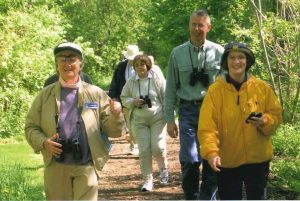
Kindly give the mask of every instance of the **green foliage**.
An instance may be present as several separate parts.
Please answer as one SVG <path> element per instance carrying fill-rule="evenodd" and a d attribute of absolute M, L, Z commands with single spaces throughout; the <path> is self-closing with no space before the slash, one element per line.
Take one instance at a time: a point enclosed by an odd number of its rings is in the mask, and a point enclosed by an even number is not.
<path fill-rule="evenodd" d="M 273 144 L 275 153 L 277 156 L 286 157 L 291 157 L 300 158 L 300 136 L 299 134 L 300 130 L 299 126 L 298 126 L 287 124 L 283 125 L 278 129 L 277 133 L 273 138 Z"/>
<path fill-rule="evenodd" d="M 300 178 L 299 174 L 300 170 L 300 159 L 282 158 L 284 159 L 278 159 L 274 161 L 271 170 L 275 175 L 275 179 L 276 183 L 284 189 L 288 189 L 299 193 L 300 191 Z"/>
<path fill-rule="evenodd" d="M 175 46 L 179 45 L 188 40 L 189 36 L 188 24 L 190 15 L 193 10 L 197 10 L 197 4 L 193 1 L 186 1 L 178 0 L 168 1 L 152 0 L 152 3 L 147 12 L 144 13 L 144 19 L 148 22 L 148 26 L 145 31 L 149 33 L 149 39 L 146 43 L 148 42 L 147 47 L 149 53 L 153 55 L 158 62 L 158 64 L 162 69 L 166 68 L 170 53 Z"/>
<path fill-rule="evenodd" d="M 257 8 L 261 2 L 263 7 L 259 10 L 255 10 L 259 20 L 258 21 L 260 25 L 256 33 L 260 33 L 260 38 L 266 48 L 266 51 L 260 51 L 266 53 L 262 57 L 267 68 L 268 66 L 268 77 L 277 92 L 284 109 L 284 121 L 288 123 L 296 122 L 299 117 L 298 112 L 299 114 L 298 106 L 300 91 L 300 86 L 299 71 L 300 65 L 299 30 L 300 30 L 298 13 L 299 13 L 300 1 L 270 1 L 272 0 L 262 1 L 258 0 L 256 4 Z M 267 61 L 267 60 L 269 60 L 269 65 Z"/>
<path fill-rule="evenodd" d="M 83 41 L 83 37 L 78 37 L 74 42 L 78 44 L 83 48 L 84 54 L 84 62 L 83 71 L 87 73 L 89 75 L 91 75 L 92 80 L 95 85 L 100 86 L 99 79 L 100 81 L 104 78 L 103 77 L 107 77 L 107 73 L 105 73 L 105 69 L 103 69 L 103 60 L 100 56 L 96 55 L 93 48 L 91 48 L 91 42 L 85 42 Z"/>
<path fill-rule="evenodd" d="M 261 30 L 267 47 L 267 54 L 276 83 L 275 88 L 283 105 L 285 121 L 295 123 L 299 118 L 300 107 L 298 103 L 300 91 L 299 77 L 300 61 L 299 31 L 300 27 L 299 19 L 300 1 L 259 0 L 255 1 L 241 0 L 214 1 L 210 0 L 139 0 L 135 1 L 129 0 L 71 0 L 67 1 L 59 0 L 1 0 L 0 6 L 0 138 L 19 137 L 23 135 L 25 116 L 34 96 L 41 90 L 45 79 L 55 72 L 53 53 L 53 47 L 63 40 L 74 41 L 82 46 L 84 50 L 85 64 L 84 71 L 91 76 L 95 84 L 107 90 L 110 82 L 111 76 L 117 64 L 122 58 L 122 52 L 128 44 L 138 44 L 141 50 L 154 56 L 156 62 L 165 73 L 170 53 L 173 48 L 189 39 L 188 23 L 191 12 L 202 8 L 207 9 L 212 21 L 212 29 L 208 35 L 208 39 L 223 45 L 231 41 L 242 41 L 248 43 L 256 57 L 256 63 L 251 70 L 253 74 L 271 83 L 271 76 L 268 71 L 266 59 L 259 34 Z M 298 134 L 300 130 L 298 125 L 286 124 L 281 127 L 273 138 L 276 157 L 272 166 L 272 172 L 276 178 L 276 182 L 282 187 L 292 189 L 299 192 L 300 139 Z M 23 160 L 21 164 L 9 163 L 0 157 L 0 200 L 39 200 L 45 198 L 40 194 L 41 184 L 33 184 L 28 182 L 31 174 L 38 167 L 28 167 Z M 1 155 L 11 153 L 12 161 L 18 161 L 21 157 L 13 148 L 0 146 Z M 261 2 L 262 26 L 258 26 L 256 16 L 256 8 L 250 2 Z M 15 154 L 18 158 L 13 158 Z"/>
<path fill-rule="evenodd" d="M 37 10 L 29 10 L 29 13 L 24 13 L 21 11 L 9 11 L 7 15 L 0 16 L 1 28 L 3 30 L 0 34 L 1 42 L 1 52 L 3 53 L 0 59 L 1 65 L 0 76 L 3 80 L 0 85 L 4 90 L 11 87 L 11 85 L 23 87 L 34 92 L 40 88 L 40 84 L 46 76 L 52 70 L 53 72 L 52 61 L 48 59 L 51 52 L 47 49 L 55 40 L 55 35 L 59 35 L 58 31 L 62 31 L 60 27 L 50 19 L 55 17 L 51 12 L 50 14 L 48 8 L 45 6 Z M 43 16 L 45 21 L 48 20 L 48 25 L 42 21 Z M 43 13 L 47 13 L 47 15 L 40 15 Z M 58 30 L 56 31 L 52 31 L 53 28 Z"/>
<path fill-rule="evenodd" d="M 41 155 L 34 154 L 31 148 L 26 143 L 23 137 L 23 142 L 19 143 L 1 144 L 4 141 L 0 141 L 0 153 L 1 153 L 0 160 L 0 200 L 45 200 L 43 193 L 43 171 L 42 160 Z"/>
<path fill-rule="evenodd" d="M 273 138 L 273 143 L 275 155 L 275 159 L 272 164 L 271 171 L 275 178 L 273 182 L 278 186 L 283 189 L 289 189 L 296 192 L 300 193 L 300 174 L 299 176 L 300 168 L 300 138 L 299 131 L 300 129 L 298 125 L 297 126 L 287 125 L 289 124 L 281 126 L 281 127 Z"/>
<path fill-rule="evenodd" d="M 42 186 L 37 186 L 30 183 L 31 180 L 29 178 L 31 177 L 26 170 L 25 167 L 20 164 L 18 164 L 10 165 L 6 163 L 2 163 L 0 166 L 0 172 L 1 170 L 0 179 L 0 200 L 38 200 L 45 199 L 42 193 Z"/>
<path fill-rule="evenodd" d="M 17 9 L 7 8 L 6 13 L 0 13 L 0 25 L 1 29 L 0 34 L 0 65 L 1 63 L 0 74 L 1 81 L 0 84 L 0 114 L 1 120 L 0 137 L 10 137 L 22 133 L 25 116 L 28 110 L 28 106 L 32 100 L 31 96 L 41 89 L 43 83 L 47 76 L 53 73 L 54 69 L 52 51 L 52 47 L 56 44 L 63 32 L 63 28 L 60 24 L 59 12 L 53 8 L 43 5 L 34 9 L 29 6 L 25 6 L 24 5 Z"/>
<path fill-rule="evenodd" d="M 28 106 L 31 101 L 31 97 L 27 91 L 21 88 L 16 88 L 12 90 L 5 91 L 0 88 L 0 112 L 1 110 L 0 117 L 0 138 L 6 138 L 15 136 L 18 134 L 22 134 L 23 132 L 25 116 L 28 109 Z M 27 100 L 25 101 L 20 101 L 22 100 Z"/>
<path fill-rule="evenodd" d="M 96 65 L 87 65 L 86 71 L 92 76 L 93 80 L 97 83 L 102 80 L 102 78 L 111 75 L 116 65 L 121 60 L 121 51 L 130 43 L 138 43 L 139 39 L 144 39 L 145 35 L 141 30 L 145 23 L 139 13 L 143 13 L 146 8 L 140 5 L 147 5 L 147 0 L 141 0 L 137 1 L 125 0 L 120 1 L 116 0 L 112 0 L 110 1 L 66 1 L 61 3 L 63 12 L 67 23 L 71 25 L 66 28 L 67 33 L 65 38 L 69 40 L 74 40 L 75 38 L 82 37 L 83 41 L 90 41 L 91 46 L 98 58 L 106 62 L 99 63 Z"/>
<path fill-rule="evenodd" d="M 254 14 L 250 6 L 249 1 L 245 0 L 214 1 L 208 0 L 195 1 L 189 0 L 174 0 L 172 1 L 168 0 L 162 1 L 156 0 L 152 0 L 152 4 L 145 15 L 145 19 L 148 23 L 147 33 L 151 33 L 148 37 L 152 44 L 148 44 L 149 49 L 158 61 L 158 63 L 162 68 L 166 68 L 169 56 L 172 49 L 176 46 L 181 44 L 189 39 L 189 33 L 188 24 L 190 15 L 193 11 L 201 9 L 206 9 L 211 17 L 212 24 L 212 28 L 207 37 L 210 40 L 224 45 L 231 41 L 241 41 L 249 43 L 256 42 L 255 45 L 257 44 L 257 35 L 254 31 L 253 26 L 255 23 L 255 18 L 248 18 Z"/>

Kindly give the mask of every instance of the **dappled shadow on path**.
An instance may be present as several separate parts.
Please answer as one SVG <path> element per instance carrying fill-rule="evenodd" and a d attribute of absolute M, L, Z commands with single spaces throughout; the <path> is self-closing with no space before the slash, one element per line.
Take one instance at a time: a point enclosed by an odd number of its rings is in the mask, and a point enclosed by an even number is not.
<path fill-rule="evenodd" d="M 159 183 L 159 171 L 155 159 L 153 162 L 154 189 L 150 192 L 140 192 L 140 189 L 143 183 L 142 177 L 140 171 L 138 157 L 130 155 L 128 155 L 129 145 L 124 138 L 113 140 L 113 147 L 110 154 L 110 158 L 104 168 L 99 183 L 99 200 L 180 200 L 184 199 L 182 190 L 180 184 L 180 166 L 178 160 L 178 154 L 179 140 L 175 139 L 167 138 L 168 146 L 168 153 L 169 171 L 170 175 L 169 184 L 164 186 Z"/>

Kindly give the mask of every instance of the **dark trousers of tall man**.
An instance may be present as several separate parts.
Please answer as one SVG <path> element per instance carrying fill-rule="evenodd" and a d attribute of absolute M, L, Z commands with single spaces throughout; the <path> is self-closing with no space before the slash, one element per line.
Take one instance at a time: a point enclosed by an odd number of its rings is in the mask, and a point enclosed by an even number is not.
<path fill-rule="evenodd" d="M 204 200 L 208 200 L 212 199 L 216 191 L 217 187 L 217 181 L 216 174 L 210 167 L 207 162 L 208 161 L 203 161 L 202 180 L 200 191 L 199 194 L 200 168 L 201 160 L 199 148 L 199 144 L 197 136 L 198 120 L 199 116 L 200 104 L 192 102 L 181 101 L 179 108 L 179 120 L 180 142 L 180 150 L 179 157 L 181 165 L 182 181 L 182 186 L 186 200 L 194 200 L 199 199 Z"/>

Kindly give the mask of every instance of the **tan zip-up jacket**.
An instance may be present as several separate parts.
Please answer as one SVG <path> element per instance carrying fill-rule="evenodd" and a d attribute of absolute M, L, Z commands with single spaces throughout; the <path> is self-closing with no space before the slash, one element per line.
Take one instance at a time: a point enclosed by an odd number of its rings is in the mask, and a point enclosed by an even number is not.
<path fill-rule="evenodd" d="M 105 133 L 108 137 L 120 137 L 124 131 L 124 117 L 122 114 L 117 118 L 111 115 L 109 104 L 109 97 L 103 90 L 96 86 L 88 84 L 82 81 L 80 83 L 78 94 L 78 103 L 79 107 L 82 111 L 81 116 L 84 123 L 94 166 L 98 175 L 108 158 L 107 141 L 103 139 L 100 135 L 101 132 Z M 25 136 L 30 146 L 34 149 L 35 153 L 42 153 L 45 166 L 48 166 L 52 160 L 52 155 L 47 152 L 43 147 L 43 142 L 48 138 L 55 134 L 56 134 L 56 128 L 55 115 L 59 112 L 57 108 L 60 108 L 60 98 L 61 86 L 59 82 L 56 82 L 43 89 L 36 97 L 27 115 L 25 126 Z M 93 108 L 87 107 L 87 103 L 94 103 L 98 104 L 98 108 Z"/>

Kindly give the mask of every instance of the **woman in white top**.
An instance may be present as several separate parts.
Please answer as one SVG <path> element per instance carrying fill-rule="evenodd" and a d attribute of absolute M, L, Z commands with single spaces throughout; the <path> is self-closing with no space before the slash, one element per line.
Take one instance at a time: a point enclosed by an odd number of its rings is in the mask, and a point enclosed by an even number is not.
<path fill-rule="evenodd" d="M 139 148 L 139 155 L 141 172 L 144 180 L 144 184 L 141 189 L 142 192 L 151 191 L 153 187 L 152 164 L 152 156 L 157 160 L 160 171 L 160 184 L 168 184 L 166 140 L 166 132 L 165 127 L 166 123 L 164 119 L 163 108 L 165 89 L 165 78 L 153 71 L 151 61 L 147 55 L 137 55 L 133 61 L 133 66 L 136 72 L 136 76 L 134 76 L 129 80 L 128 80 L 123 88 L 121 95 L 121 99 L 124 107 L 128 109 L 128 118 L 130 129 L 132 129 Z"/>

